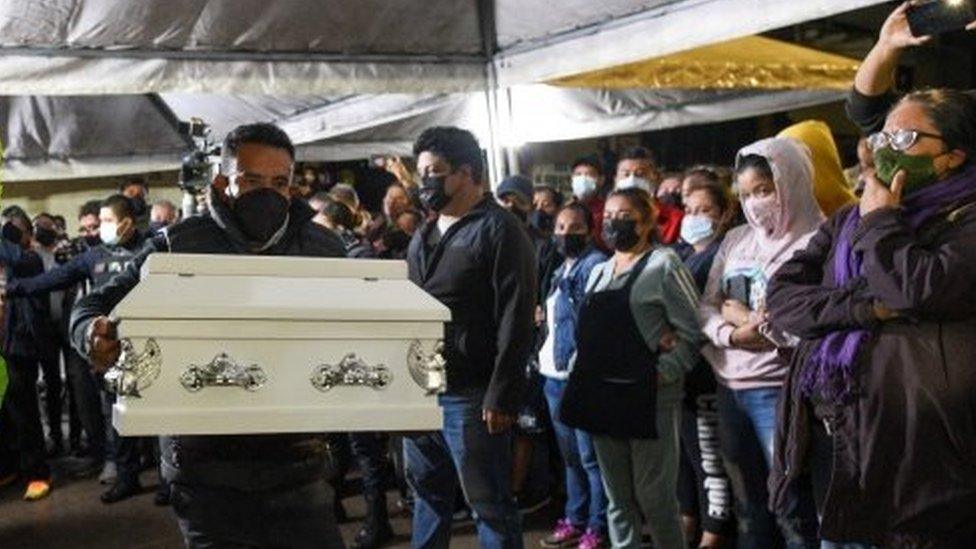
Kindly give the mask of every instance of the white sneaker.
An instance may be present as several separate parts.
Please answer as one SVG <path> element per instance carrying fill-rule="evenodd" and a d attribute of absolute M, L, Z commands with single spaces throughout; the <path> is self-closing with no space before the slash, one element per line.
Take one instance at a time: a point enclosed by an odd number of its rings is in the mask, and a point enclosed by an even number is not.
<path fill-rule="evenodd" d="M 110 484 L 115 482 L 117 478 L 117 467 L 114 461 L 106 461 L 98 478 L 99 484 Z"/>

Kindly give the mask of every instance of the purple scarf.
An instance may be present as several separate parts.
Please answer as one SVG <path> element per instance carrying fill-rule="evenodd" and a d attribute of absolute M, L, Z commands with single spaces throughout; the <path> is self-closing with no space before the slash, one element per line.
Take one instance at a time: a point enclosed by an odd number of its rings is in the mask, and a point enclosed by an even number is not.
<path fill-rule="evenodd" d="M 824 337 L 810 356 L 800 379 L 801 391 L 808 396 L 815 395 L 833 402 L 840 402 L 850 397 L 854 386 L 854 371 L 857 354 L 863 342 L 869 335 L 868 330 L 835 331 Z M 904 199 L 902 205 L 903 216 L 912 230 L 916 230 L 925 222 L 954 205 L 976 197 L 976 165 L 940 183 L 928 186 Z M 854 278 L 861 276 L 862 257 L 852 249 L 852 238 L 860 219 L 859 208 L 854 206 L 845 218 L 837 239 L 833 265 L 833 280 L 835 287 L 842 287 Z"/>

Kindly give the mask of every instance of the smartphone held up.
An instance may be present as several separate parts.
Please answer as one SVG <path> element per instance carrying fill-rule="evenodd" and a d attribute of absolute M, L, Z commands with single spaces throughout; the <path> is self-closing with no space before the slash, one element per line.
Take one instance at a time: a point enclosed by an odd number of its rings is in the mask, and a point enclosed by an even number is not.
<path fill-rule="evenodd" d="M 976 20 L 976 12 L 973 5 L 973 0 L 921 0 L 913 4 L 907 11 L 908 24 L 913 36 L 917 37 L 938 35 L 963 29 L 968 25 Z"/>

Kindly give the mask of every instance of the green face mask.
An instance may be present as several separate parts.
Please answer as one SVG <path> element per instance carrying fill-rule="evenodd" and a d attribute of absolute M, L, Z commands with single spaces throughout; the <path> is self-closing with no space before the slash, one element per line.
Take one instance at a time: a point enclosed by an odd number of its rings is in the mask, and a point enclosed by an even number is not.
<path fill-rule="evenodd" d="M 938 177 L 934 164 L 934 158 L 929 156 L 914 156 L 895 151 L 887 146 L 874 152 L 874 162 L 878 179 L 890 187 L 895 175 L 901 170 L 905 171 L 906 177 L 903 196 L 907 196 L 936 181 Z"/>

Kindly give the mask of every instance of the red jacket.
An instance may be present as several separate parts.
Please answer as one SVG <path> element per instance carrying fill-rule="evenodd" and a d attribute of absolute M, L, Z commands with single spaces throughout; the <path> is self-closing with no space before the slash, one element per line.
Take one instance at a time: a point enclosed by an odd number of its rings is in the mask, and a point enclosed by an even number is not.
<path fill-rule="evenodd" d="M 665 204 L 655 200 L 659 213 L 657 221 L 659 237 L 662 244 L 667 245 L 675 243 L 679 238 L 684 213 L 683 209 L 669 204 Z"/>

